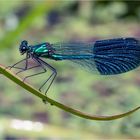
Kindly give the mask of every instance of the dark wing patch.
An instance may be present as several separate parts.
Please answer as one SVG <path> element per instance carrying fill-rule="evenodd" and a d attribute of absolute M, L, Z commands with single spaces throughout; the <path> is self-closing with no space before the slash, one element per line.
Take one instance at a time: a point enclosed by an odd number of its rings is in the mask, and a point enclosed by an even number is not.
<path fill-rule="evenodd" d="M 105 75 L 119 74 L 122 73 L 129 71 L 139 66 L 140 64 L 140 45 L 139 41 L 133 38 L 120 38 L 118 39 L 107 40 L 99 41 L 95 42 L 93 52 L 95 55 L 94 59 L 97 68 L 100 73 L 100 74 Z"/>

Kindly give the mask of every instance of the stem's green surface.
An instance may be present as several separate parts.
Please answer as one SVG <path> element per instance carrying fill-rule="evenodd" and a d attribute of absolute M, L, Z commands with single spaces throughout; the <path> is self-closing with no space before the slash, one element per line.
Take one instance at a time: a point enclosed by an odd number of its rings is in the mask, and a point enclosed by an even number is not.
<path fill-rule="evenodd" d="M 139 109 L 140 109 L 140 106 L 135 108 L 134 109 L 124 113 L 116 115 L 110 116 L 105 116 L 91 115 L 81 112 L 70 107 L 53 100 L 50 98 L 44 95 L 40 92 L 38 91 L 28 84 L 23 82 L 21 79 L 12 73 L 10 73 L 12 72 L 4 67 L 5 66 L 0 65 L 0 73 L 2 74 L 11 80 L 25 89 L 31 93 L 35 95 L 43 100 L 45 100 L 51 104 L 52 104 L 57 107 L 66 111 L 75 115 L 83 118 L 92 120 L 105 121 L 113 120 L 117 119 L 122 118 L 131 114 Z"/>

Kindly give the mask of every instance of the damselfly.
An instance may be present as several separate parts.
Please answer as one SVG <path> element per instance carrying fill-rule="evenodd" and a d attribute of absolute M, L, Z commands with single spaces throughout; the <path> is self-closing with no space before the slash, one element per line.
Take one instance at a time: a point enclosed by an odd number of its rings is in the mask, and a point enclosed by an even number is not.
<path fill-rule="evenodd" d="M 51 74 L 44 83 L 40 86 L 39 91 L 49 82 L 49 84 L 45 93 L 46 94 L 54 80 L 57 74 L 57 72 L 55 68 L 54 68 L 42 59 L 43 58 L 49 59 L 57 61 L 68 60 L 73 62 L 91 71 L 91 72 L 95 72 L 101 75 L 109 75 L 120 74 L 131 70 L 134 69 L 140 65 L 140 41 L 134 38 L 118 38 L 116 39 L 100 40 L 98 41 L 85 43 L 81 42 L 75 42 L 59 43 L 53 44 L 46 42 L 41 44 L 35 45 L 28 45 L 28 41 L 22 41 L 19 48 L 21 55 L 26 54 L 26 58 L 18 62 L 12 66 L 10 67 L 13 68 L 17 68 L 21 70 L 17 73 L 20 73 L 24 71 L 38 67 L 39 67 L 44 71 L 28 76 L 25 77 L 24 80 L 30 77 L 38 75 L 47 72 L 47 69 L 49 69 L 53 72 Z M 28 68 L 28 59 L 31 58 L 38 64 L 36 66 Z M 26 63 L 24 68 L 21 68 L 17 67 L 17 64 L 21 63 L 21 62 L 25 61 Z"/>

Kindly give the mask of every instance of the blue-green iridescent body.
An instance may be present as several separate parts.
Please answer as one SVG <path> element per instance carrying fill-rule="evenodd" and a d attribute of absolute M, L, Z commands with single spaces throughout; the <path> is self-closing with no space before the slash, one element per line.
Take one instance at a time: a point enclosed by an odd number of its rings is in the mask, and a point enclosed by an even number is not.
<path fill-rule="evenodd" d="M 33 47 L 32 48 L 33 53 L 38 56 L 41 57 L 47 58 L 55 60 L 65 60 L 69 59 L 67 60 L 74 59 L 86 59 L 93 58 L 93 54 L 91 55 L 86 55 L 82 54 L 84 55 L 80 54 L 78 55 L 70 54 L 66 54 L 56 53 L 55 49 L 47 46 L 48 45 L 50 44 L 42 43 L 44 44 L 40 44 Z"/>
<path fill-rule="evenodd" d="M 102 40 L 94 42 L 89 43 L 75 42 L 61 43 L 55 44 L 43 43 L 38 45 L 32 46 L 30 52 L 37 57 L 40 57 L 59 61 L 60 60 L 69 60 L 79 65 L 88 69 L 93 72 L 95 72 L 95 70 L 98 74 L 105 75 L 110 75 L 123 73 L 131 70 L 139 66 L 140 64 L 140 41 L 134 38 L 118 38 L 116 39 Z"/>
<path fill-rule="evenodd" d="M 60 43 L 52 44 L 48 43 L 48 42 L 32 46 L 28 45 L 28 43 L 26 40 L 22 41 L 19 47 L 19 52 L 20 50 L 21 55 L 26 54 L 26 58 L 18 62 L 11 67 L 12 68 L 16 68 L 20 70 L 17 74 L 22 72 L 36 68 L 41 68 L 41 71 L 38 72 L 34 74 L 27 76 L 23 79 L 24 82 L 27 78 L 39 75 L 47 72 L 48 68 L 51 72 L 52 73 L 50 75 L 40 87 L 38 91 L 42 91 L 44 89 L 45 85 L 47 85 L 47 89 L 45 90 L 45 94 L 46 94 L 54 80 L 57 74 L 57 73 L 56 69 L 42 59 L 43 58 L 59 61 L 66 60 L 70 61 L 84 68 L 85 68 L 91 72 L 102 75 L 111 75 L 124 73 L 134 69 L 140 66 L 140 42 L 138 39 L 132 38 L 115 38 L 117 39 L 98 40 L 100 41 L 90 42 L 84 42 L 86 43 L 80 42 L 74 42 Z M 30 57 L 33 61 L 34 61 L 36 65 L 30 67 L 28 61 Z M 23 68 L 18 67 L 18 64 L 25 61 L 25 67 Z"/>

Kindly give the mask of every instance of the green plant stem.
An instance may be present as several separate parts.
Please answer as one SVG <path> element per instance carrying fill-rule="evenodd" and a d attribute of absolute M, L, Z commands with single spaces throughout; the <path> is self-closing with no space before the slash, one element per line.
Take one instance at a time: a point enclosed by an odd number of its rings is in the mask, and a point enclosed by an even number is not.
<path fill-rule="evenodd" d="M 25 89 L 31 93 L 35 95 L 43 100 L 45 100 L 51 104 L 52 104 L 57 107 L 66 111 L 75 115 L 83 118 L 92 120 L 105 121 L 113 120 L 117 119 L 122 118 L 131 114 L 139 109 L 140 109 L 140 106 L 135 108 L 135 109 L 132 110 L 121 114 L 110 116 L 103 116 L 93 115 L 89 115 L 85 113 L 81 112 L 70 107 L 53 100 L 50 98 L 44 95 L 40 92 L 38 91 L 28 84 L 23 82 L 23 81 L 9 70 L 4 67 L 5 66 L 0 65 L 0 73 L 2 74 L 11 80 Z"/>

